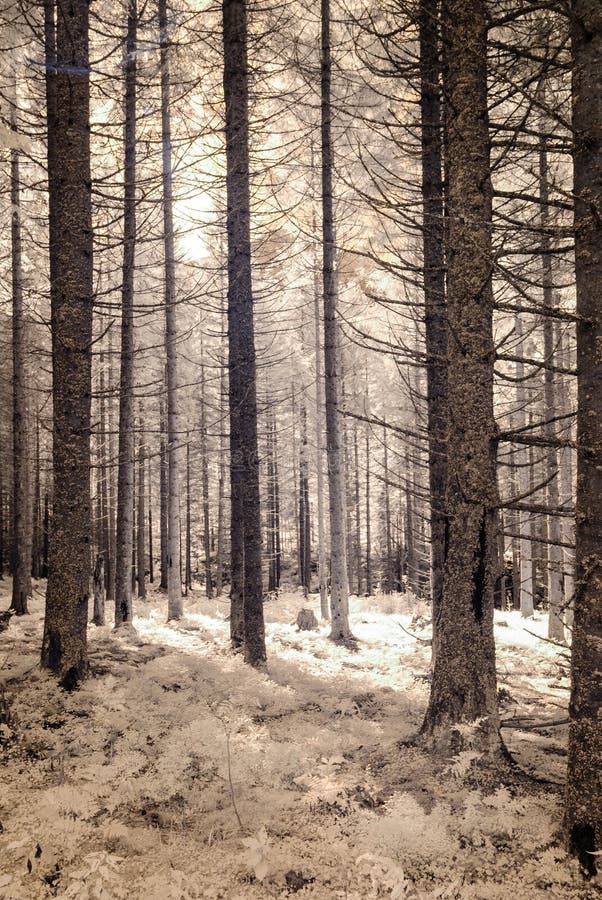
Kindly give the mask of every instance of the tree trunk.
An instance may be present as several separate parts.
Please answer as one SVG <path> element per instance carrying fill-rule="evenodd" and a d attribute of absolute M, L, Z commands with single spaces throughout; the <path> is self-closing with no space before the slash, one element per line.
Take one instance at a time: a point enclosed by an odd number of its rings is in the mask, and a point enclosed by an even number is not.
<path fill-rule="evenodd" d="M 187 432 L 186 449 L 186 516 L 185 539 L 185 566 L 184 587 L 185 595 L 187 597 L 192 584 L 192 569 L 191 526 L 191 482 L 190 459 L 190 434 Z"/>
<path fill-rule="evenodd" d="M 320 315 L 319 277 L 316 247 L 314 242 L 314 259 L 313 263 L 314 283 L 313 287 L 315 334 L 314 342 L 315 352 L 315 367 L 316 385 L 315 392 L 316 428 L 316 465 L 317 487 L 318 525 L 318 572 L 321 614 L 322 619 L 328 619 L 330 614 L 328 599 L 328 580 L 325 521 L 323 457 L 324 453 L 323 440 L 323 386 Z M 317 232 L 314 212 L 313 231 Z M 313 167 L 313 151 L 312 153 L 312 169 Z"/>
<path fill-rule="evenodd" d="M 439 0 L 424 0 L 420 3 L 419 22 L 420 53 L 423 229 L 423 273 L 424 285 L 427 397 L 431 548 L 431 582 L 434 631 L 437 625 L 442 596 L 445 553 L 445 495 L 447 471 L 447 345 L 445 291 L 444 228 L 442 120 L 441 110 L 439 32 Z"/>
<path fill-rule="evenodd" d="M 602 851 L 602 729 L 600 677 L 602 670 L 602 370 L 599 362 L 602 337 L 602 106 L 600 99 L 600 83 L 602 79 L 602 11 L 597 0 L 573 0 L 572 7 L 574 175 L 577 309 L 578 429 L 576 523 L 576 580 L 571 667 L 571 688 L 565 823 L 570 852 L 578 857 L 585 870 L 594 875 L 600 864 L 600 857 L 591 855 Z"/>
<path fill-rule="evenodd" d="M 158 0 L 161 71 L 161 113 L 162 157 L 164 266 L 165 270 L 165 304 L 166 326 L 165 336 L 167 385 L 167 449 L 168 461 L 167 484 L 167 570 L 168 620 L 176 620 L 182 617 L 183 611 L 180 563 L 181 557 L 180 516 L 178 403 L 176 287 L 173 210 L 172 152 L 170 106 L 170 33 L 167 17 L 167 0 Z"/>
<path fill-rule="evenodd" d="M 359 453 L 357 422 L 354 426 L 353 438 L 354 446 L 354 465 L 355 483 L 354 494 L 355 516 L 355 547 L 356 577 L 357 595 L 361 596 L 362 580 L 362 564 L 361 541 L 361 520 L 360 497 Z"/>
<path fill-rule="evenodd" d="M 146 568 L 145 539 L 146 523 L 145 500 L 145 458 L 144 435 L 142 429 L 143 418 L 141 414 L 138 456 L 137 528 L 137 579 L 138 597 L 142 600 L 146 599 Z"/>
<path fill-rule="evenodd" d="M 442 14 L 445 82 L 445 95 L 448 100 L 447 134 L 449 241 L 447 313 L 454 340 L 448 343 L 448 477 L 446 499 L 446 553 L 442 602 L 436 634 L 435 659 L 429 703 L 422 731 L 431 745 L 446 750 L 471 746 L 492 756 L 501 752 L 493 632 L 493 599 L 495 579 L 497 494 L 493 386 L 494 349 L 492 327 L 493 306 L 491 228 L 492 210 L 487 103 L 487 10 L 484 0 L 444 0 Z M 457 728 L 472 722 L 472 736 Z"/>
<path fill-rule="evenodd" d="M 548 559 L 547 574 L 549 614 L 548 623 L 548 637 L 553 640 L 564 641 L 563 577 L 563 552 L 560 543 L 562 539 L 560 518 L 553 514 L 547 516 Z M 543 136 L 539 154 L 539 180 L 540 184 L 543 300 L 546 307 L 552 307 L 554 303 L 552 257 L 548 203 L 549 195 L 547 139 Z M 546 451 L 547 504 L 552 509 L 558 508 L 560 501 L 558 451 L 550 445 Z M 557 414 L 555 374 L 549 367 L 544 370 L 544 391 L 545 409 L 544 418 L 550 418 Z M 544 339 L 544 358 L 549 366 L 554 362 L 554 327 L 552 318 L 546 316 L 543 323 Z M 556 437 L 555 423 L 549 422 L 546 426 L 546 436 L 552 440 Z"/>
<path fill-rule="evenodd" d="M 371 514 L 370 471 L 370 450 L 369 431 L 366 427 L 365 439 L 366 455 L 366 552 L 366 592 L 370 597 L 372 594 L 372 568 L 371 545 Z"/>
<path fill-rule="evenodd" d="M 220 389 L 219 406 L 220 414 L 219 418 L 220 424 L 218 475 L 217 533 L 216 564 L 216 597 L 220 597 L 223 589 L 224 561 L 224 519 L 225 483 L 225 461 L 226 453 L 225 430 L 226 369 L 225 358 L 222 358 L 220 372 Z M 225 331 L 224 314 L 222 309 L 222 335 Z"/>
<path fill-rule="evenodd" d="M 97 554 L 93 574 L 93 614 L 92 623 L 98 626 L 105 626 L 105 588 L 104 557 L 101 553 Z"/>
<path fill-rule="evenodd" d="M 213 589 L 211 557 L 210 513 L 209 498 L 209 469 L 207 423 L 204 366 L 201 366 L 201 420 L 200 424 L 201 438 L 201 472 L 203 516 L 203 536 L 205 583 L 206 595 L 210 600 L 213 596 Z"/>
<path fill-rule="evenodd" d="M 19 150 L 11 149 L 10 156 L 11 235 L 12 301 L 13 405 L 13 536 L 13 575 L 11 608 L 18 616 L 28 613 L 27 601 L 31 594 L 31 536 L 29 507 L 31 503 L 30 482 L 28 418 L 27 375 L 26 368 L 25 321 L 23 301 L 22 259 L 21 246 L 20 167 Z M 15 72 L 13 105 L 11 111 L 11 128 L 17 130 L 16 118 L 17 96 Z"/>
<path fill-rule="evenodd" d="M 86 674 L 88 667 L 86 636 L 91 563 L 90 426 L 93 271 L 90 153 L 88 29 L 89 6 L 85 0 L 57 0 L 56 57 L 55 62 L 51 5 L 46 18 L 47 55 L 48 157 L 50 205 L 51 309 L 53 369 L 53 467 L 54 493 L 49 552 L 49 574 L 41 664 L 57 673 L 64 688 L 73 688 Z"/>
<path fill-rule="evenodd" d="M 299 504 L 300 514 L 299 519 L 300 541 L 300 581 L 306 598 L 311 591 L 311 532 L 309 502 L 309 492 L 307 424 L 307 413 L 304 398 L 302 398 L 300 409 L 300 449 L 299 472 Z"/>
<path fill-rule="evenodd" d="M 132 550 L 134 526 L 134 299 L 136 232 L 136 89 L 137 10 L 136 0 L 129 0 L 126 43 L 124 112 L 125 116 L 124 143 L 124 213 L 123 236 L 121 345 L 120 370 L 118 461 L 116 549 L 115 572 L 115 627 L 131 623 L 133 618 L 132 599 Z"/>
<path fill-rule="evenodd" d="M 165 438 L 165 420 L 164 403 L 162 399 L 160 402 L 160 568 L 161 572 L 160 583 L 160 590 L 167 591 L 168 550 L 167 545 L 168 519 L 168 510 L 167 495 L 168 491 L 167 480 L 167 456 Z"/>
<path fill-rule="evenodd" d="M 325 409 L 326 423 L 331 555 L 331 639 L 338 643 L 348 644 L 354 641 L 349 625 L 346 539 L 345 478 L 341 426 L 339 418 L 340 372 L 337 309 L 337 278 L 335 264 L 336 245 L 332 179 L 333 161 L 332 137 L 330 17 L 330 0 L 321 0 L 321 123 L 322 185 L 322 228 L 324 328 Z"/>
<path fill-rule="evenodd" d="M 383 591 L 386 593 L 391 593 L 393 589 L 393 564 L 392 541 L 389 481 L 388 450 L 388 441 L 387 426 L 383 425 L 383 445 L 384 453 L 383 457 L 384 491 L 384 515 L 385 537 L 385 562 L 383 582 Z"/>
<path fill-rule="evenodd" d="M 34 464 L 35 468 L 34 479 L 33 504 L 32 558 L 31 574 L 34 579 L 40 579 L 42 568 L 42 532 L 41 499 L 41 479 L 40 430 L 39 409 L 36 412 L 36 426 L 35 457 Z M 2 565 L 0 561 L 0 575 L 2 570 Z"/>
<path fill-rule="evenodd" d="M 518 511 L 518 517 L 520 540 L 519 548 L 520 576 L 520 608 L 522 616 L 528 618 L 533 616 L 534 608 L 534 572 L 535 572 L 531 514 L 525 511 Z M 518 430 L 527 425 L 527 396 L 525 386 L 525 365 L 520 359 L 516 364 L 516 392 L 517 408 L 516 417 Z M 523 445 L 515 452 L 518 489 L 519 496 L 524 497 L 528 494 L 530 487 L 530 475 L 531 469 L 529 448 Z M 522 322 L 519 315 L 515 319 L 516 351 L 518 357 L 522 357 L 524 353 Z"/>
<path fill-rule="evenodd" d="M 263 603 L 259 469 L 257 431 L 256 373 L 251 268 L 250 225 L 250 185 L 248 136 L 249 122 L 247 43 L 247 0 L 223 0 L 224 90 L 226 113 L 226 163 L 228 258 L 228 315 L 230 396 L 230 448 L 232 515 L 242 517 L 242 552 L 234 556 L 234 532 L 232 568 L 243 559 L 243 616 L 245 660 L 252 665 L 263 668 L 266 660 Z"/>
<path fill-rule="evenodd" d="M 149 580 L 150 584 L 154 584 L 154 570 L 153 547 L 153 526 L 152 505 L 153 501 L 152 496 L 152 453 L 148 454 L 148 473 L 147 477 L 148 483 L 148 546 L 149 568 Z"/>

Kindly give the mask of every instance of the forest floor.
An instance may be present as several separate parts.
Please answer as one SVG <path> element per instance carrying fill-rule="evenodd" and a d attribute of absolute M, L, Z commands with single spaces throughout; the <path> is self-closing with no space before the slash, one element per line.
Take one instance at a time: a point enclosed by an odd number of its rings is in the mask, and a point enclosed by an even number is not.
<path fill-rule="evenodd" d="M 546 634 L 543 616 L 524 623 L 516 613 L 496 613 L 499 680 L 506 743 L 526 776 L 487 786 L 477 773 L 470 750 L 440 764 L 408 742 L 419 728 L 428 696 L 430 647 L 403 631 L 400 625 L 427 640 L 426 610 L 410 595 L 351 599 L 352 627 L 360 645 L 355 653 L 329 643 L 326 624 L 313 632 L 298 632 L 293 622 L 304 598 L 294 592 L 265 604 L 269 673 L 254 672 L 228 650 L 228 605 L 193 591 L 186 601 L 186 620 L 166 626 L 166 600 L 159 592 L 136 604 L 135 632 L 118 637 L 109 626 L 89 629 L 91 676 L 77 692 L 65 693 L 38 665 L 43 619 L 43 584 L 37 585 L 30 616 L 12 620 L 0 637 L 0 899 L 43 898 L 178 900 L 197 898 L 233 900 L 292 896 L 354 900 L 379 897 L 502 900 L 600 897 L 602 882 L 584 882 L 559 845 L 566 734 L 567 664 L 556 648 L 524 630 Z M 1 582 L 0 611 L 9 606 L 9 583 Z"/>

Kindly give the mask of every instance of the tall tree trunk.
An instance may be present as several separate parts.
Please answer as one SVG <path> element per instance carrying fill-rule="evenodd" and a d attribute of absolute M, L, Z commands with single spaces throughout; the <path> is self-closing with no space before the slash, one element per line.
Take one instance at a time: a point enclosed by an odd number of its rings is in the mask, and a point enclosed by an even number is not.
<path fill-rule="evenodd" d="M 322 361 L 320 315 L 320 292 L 318 265 L 316 246 L 314 241 L 313 282 L 315 334 L 314 338 L 316 386 L 315 390 L 316 452 L 317 497 L 318 519 L 318 572 L 321 615 L 322 619 L 328 619 L 330 615 L 328 597 L 328 581 L 325 518 L 323 456 L 324 452 L 323 429 L 323 393 L 324 389 L 322 371 Z M 317 232 L 314 211 L 313 232 Z M 312 153 L 312 169 L 313 167 L 313 151 Z"/>
<path fill-rule="evenodd" d="M 372 566 L 371 543 L 371 511 L 370 456 L 370 445 L 368 428 L 366 428 L 365 438 L 366 456 L 366 490 L 365 494 L 366 500 L 366 592 L 370 597 L 372 594 Z"/>
<path fill-rule="evenodd" d="M 185 573 L 184 578 L 185 594 L 187 597 L 192 585 L 192 559 L 191 536 L 191 481 L 190 458 L 190 436 L 187 432 L 186 449 L 186 516 L 185 539 Z"/>
<path fill-rule="evenodd" d="M 152 453 L 148 454 L 148 470 L 147 474 L 148 492 L 148 547 L 149 569 L 149 580 L 150 584 L 154 584 L 154 569 L 153 546 L 153 523 L 152 506 L 153 502 L 152 493 Z"/>
<path fill-rule="evenodd" d="M 31 572 L 34 579 L 41 579 L 42 560 L 41 556 L 42 548 L 41 484 L 41 463 L 40 440 L 40 421 L 39 410 L 36 410 L 36 420 L 35 455 L 34 464 L 35 468 L 34 475 L 33 506 L 32 556 L 32 567 Z M 0 573 L 2 568 L 0 563 Z"/>
<path fill-rule="evenodd" d="M 117 509 L 115 578 L 115 627 L 131 623 L 133 618 L 132 599 L 132 550 L 134 525 L 134 295 L 136 232 L 136 87 L 137 11 L 136 0 L 128 0 L 128 16 L 126 41 L 124 110 L 125 116 L 124 141 L 124 213 L 123 236 L 121 345 L 120 368 Z"/>
<path fill-rule="evenodd" d="M 25 318 L 24 314 L 21 241 L 20 172 L 19 150 L 11 149 L 10 156 L 11 235 L 13 383 L 13 502 L 13 575 L 11 607 L 18 616 L 28 613 L 27 601 L 31 594 L 31 536 L 29 507 L 31 503 L 30 482 L 28 410 L 25 332 Z M 17 100 L 16 71 L 14 77 L 14 94 L 11 113 L 11 128 L 17 130 L 16 116 Z"/>
<path fill-rule="evenodd" d="M 548 554 L 547 577 L 549 613 L 548 626 L 548 638 L 559 641 L 564 641 L 563 576 L 563 561 L 561 521 L 557 515 L 551 514 L 547 519 Z M 554 304 L 552 257 L 551 239 L 549 233 L 549 185 L 547 139 L 543 136 L 539 154 L 539 171 L 542 239 L 542 280 L 544 305 L 551 308 Z M 551 444 L 546 451 L 547 504 L 550 508 L 555 509 L 560 505 L 558 450 Z M 558 414 L 555 374 L 549 367 L 544 370 L 544 382 L 545 418 L 549 419 Z M 546 315 L 543 322 L 544 340 L 544 357 L 549 366 L 554 362 L 554 326 L 552 318 Z M 553 422 L 546 424 L 546 436 L 552 440 L 556 437 L 556 428 Z"/>
<path fill-rule="evenodd" d="M 390 502 L 389 479 L 388 452 L 388 441 L 387 426 L 383 425 L 383 465 L 384 483 L 383 487 L 384 495 L 384 515 L 385 537 L 385 562 L 383 582 L 383 589 L 385 593 L 391 593 L 393 589 L 393 563 L 391 519 Z"/>
<path fill-rule="evenodd" d="M 431 578 L 433 613 L 433 626 L 436 631 L 442 596 L 445 553 L 445 495 L 447 471 L 447 342 L 445 298 L 442 116 L 441 111 L 439 34 L 439 0 L 421 0 L 419 16 L 421 107 L 423 234 L 423 274 L 424 284 L 427 397 L 431 548 Z"/>
<path fill-rule="evenodd" d="M 301 566 L 300 579 L 304 594 L 307 597 L 311 589 L 311 531 L 309 501 L 309 490 L 307 424 L 307 412 L 304 398 L 302 398 L 300 409 L 300 448 L 299 471 L 299 501 L 300 515 L 299 519 L 300 539 L 300 562 Z"/>
<path fill-rule="evenodd" d="M 165 429 L 166 431 L 164 404 L 163 399 L 160 402 L 160 569 L 161 573 L 160 580 L 160 589 L 167 592 L 168 552 L 167 542 L 168 524 L 168 507 L 167 496 L 168 492 L 167 463 L 167 455 L 165 437 Z"/>
<path fill-rule="evenodd" d="M 361 520 L 360 497 L 359 449 L 357 422 L 354 427 L 353 437 L 354 449 L 354 470 L 355 478 L 354 495 L 355 517 L 355 549 L 356 575 L 357 595 L 361 596 L 362 580 L 362 564 L 361 541 Z"/>
<path fill-rule="evenodd" d="M 166 326 L 165 334 L 167 385 L 167 434 L 168 474 L 167 567 L 168 621 L 181 618 L 183 611 L 180 563 L 181 558 L 180 515 L 178 405 L 177 344 L 176 287 L 173 205 L 172 154 L 170 106 L 170 33 L 167 17 L 167 0 L 158 0 L 161 72 L 162 185 L 163 189 L 163 228 L 165 283 L 165 304 Z"/>
<path fill-rule="evenodd" d="M 54 493 L 49 552 L 49 574 L 41 665 L 57 673 L 63 686 L 73 688 L 86 674 L 88 666 L 86 635 L 91 567 L 90 426 L 93 275 L 90 151 L 88 26 L 89 7 L 86 0 L 57 0 L 56 63 L 52 43 L 47 45 L 48 164 L 50 203 L 51 309 L 53 370 L 53 467 Z M 46 38 L 52 38 L 51 15 L 47 18 Z"/>
<path fill-rule="evenodd" d="M 332 178 L 333 168 L 331 84 L 330 5 L 330 0 L 321 0 L 321 126 L 322 222 L 324 334 L 325 403 L 329 497 L 331 558 L 331 639 L 338 643 L 348 644 L 354 641 L 349 625 L 346 538 L 345 479 L 341 424 L 339 419 L 340 373 L 337 309 L 338 290 L 335 263 L 336 245 Z"/>
<path fill-rule="evenodd" d="M 98 452 L 98 478 L 101 514 L 99 518 L 99 541 L 104 558 L 105 596 L 108 595 L 114 561 L 111 557 L 110 524 L 111 512 L 109 502 L 109 471 L 107 459 L 108 450 L 107 429 L 107 408 L 108 404 L 107 387 L 105 377 L 105 363 L 104 354 L 101 352 L 99 363 L 100 372 L 99 387 L 99 402 L 100 414 Z"/>
<path fill-rule="evenodd" d="M 203 537 L 205 580 L 205 589 L 207 598 L 211 599 L 213 595 L 213 588 L 211 556 L 210 511 L 209 484 L 209 469 L 206 398 L 204 366 L 201 366 L 201 420 L 200 424 L 201 440 L 201 472 L 203 516 Z"/>
<path fill-rule="evenodd" d="M 453 746 L 471 745 L 493 756 L 501 750 L 493 636 L 493 598 L 495 581 L 497 494 L 493 381 L 494 349 L 492 327 L 493 307 L 491 230 L 492 204 L 487 103 L 487 36 L 488 16 L 485 0 L 443 0 L 442 9 L 445 93 L 448 103 L 447 132 L 449 243 L 447 311 L 453 340 L 448 343 L 448 476 L 446 498 L 446 552 L 443 594 L 436 636 L 435 658 L 430 700 L 422 730 L 431 745 L 449 750 Z M 474 723 L 472 736 L 464 737 L 457 727 L 463 723 Z"/>
<path fill-rule="evenodd" d="M 584 868 L 593 875 L 599 867 L 600 857 L 591 855 L 602 851 L 602 728 L 600 679 L 602 671 L 602 371 L 600 364 L 602 337 L 602 106 L 600 98 L 600 84 L 602 80 L 602 10 L 597 0 L 573 0 L 572 7 L 574 176 L 577 312 L 578 428 L 576 526 L 576 579 L 571 666 L 571 689 L 565 824 L 570 852 L 578 856 Z"/>
<path fill-rule="evenodd" d="M 220 414 L 219 419 L 220 425 L 219 448 L 218 477 L 217 531 L 216 566 L 216 588 L 215 593 L 216 597 L 220 597 L 223 589 L 224 559 L 224 540 L 225 536 L 224 532 L 225 478 L 226 472 L 225 461 L 226 455 L 225 422 L 226 378 L 226 369 L 225 358 L 222 357 L 220 371 L 220 389 L 219 406 Z M 222 334 L 225 333 L 224 313 L 222 308 Z"/>
<path fill-rule="evenodd" d="M 233 515 L 241 515 L 242 527 L 244 653 L 247 663 L 260 667 L 265 665 L 266 658 L 262 595 L 261 528 L 257 428 L 256 373 L 251 268 L 250 224 L 249 117 L 248 65 L 247 60 L 247 0 L 223 0 L 224 90 L 226 113 L 226 163 L 228 258 L 228 305 L 231 484 Z M 233 555 L 233 568 L 241 560 Z"/>
<path fill-rule="evenodd" d="M 530 512 L 519 511 L 518 518 L 520 537 L 520 609 L 523 617 L 532 617 L 534 610 L 534 549 L 532 539 L 533 526 Z M 520 359 L 524 354 L 522 322 L 519 315 L 515 319 L 516 352 L 519 359 L 516 364 L 516 391 L 517 409 L 516 416 L 518 429 L 524 428 L 527 423 L 527 394 L 525 386 L 525 365 Z M 529 493 L 531 468 L 529 448 L 521 445 L 516 452 L 516 467 L 519 496 L 524 497 Z"/>
<path fill-rule="evenodd" d="M 142 600 L 146 599 L 146 564 L 145 541 L 146 523 L 145 500 L 145 457 L 144 434 L 142 429 L 143 417 L 141 413 L 140 420 L 140 428 L 138 452 L 137 532 L 137 579 L 138 597 Z"/>

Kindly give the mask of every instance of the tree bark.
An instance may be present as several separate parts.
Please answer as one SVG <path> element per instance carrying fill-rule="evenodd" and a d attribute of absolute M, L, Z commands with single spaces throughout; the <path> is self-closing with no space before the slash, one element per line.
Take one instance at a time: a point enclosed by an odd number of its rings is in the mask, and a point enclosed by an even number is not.
<path fill-rule="evenodd" d="M 31 560 L 32 540 L 30 524 L 31 518 L 30 468 L 28 456 L 29 446 L 27 371 L 26 364 L 26 329 L 23 300 L 23 286 L 21 240 L 20 173 L 19 150 L 13 148 L 10 153 L 11 245 L 12 303 L 13 408 L 12 413 L 13 451 L 13 575 L 11 608 L 18 616 L 28 613 L 28 599 L 31 595 Z M 13 98 L 11 114 L 11 129 L 17 130 L 16 114 L 17 100 L 16 75 L 15 71 Z"/>
<path fill-rule="evenodd" d="M 163 400 L 160 401 L 160 570 L 161 574 L 160 579 L 160 589 L 167 592 L 168 553 L 167 544 L 168 522 L 168 506 L 167 497 L 168 491 L 167 480 L 167 457 L 165 437 L 165 429 L 166 431 L 164 404 Z"/>
<path fill-rule="evenodd" d="M 442 603 L 436 633 L 435 661 L 429 703 L 422 731 L 430 745 L 446 750 L 469 745 L 492 757 L 501 751 L 493 631 L 493 599 L 495 579 L 497 494 L 493 384 L 494 349 L 492 327 L 493 305 L 491 228 L 492 204 L 487 103 L 487 10 L 484 0 L 443 0 L 442 10 L 445 93 L 448 108 L 446 137 L 449 180 L 448 200 L 449 236 L 447 309 L 451 339 L 448 343 L 448 477 L 446 497 L 446 552 Z M 457 727 L 470 722 L 472 736 Z"/>
<path fill-rule="evenodd" d="M 434 631 L 437 626 L 442 595 L 445 554 L 445 497 L 447 470 L 447 343 L 445 293 L 443 159 L 439 38 L 439 0 L 421 0 L 419 15 L 420 54 L 423 228 L 423 269 L 424 289 L 428 433 L 428 455 L 430 502 L 431 554 L 431 579 Z"/>
<path fill-rule="evenodd" d="M 136 0 L 129 0 L 126 43 L 124 112 L 125 116 L 124 141 L 124 211 L 123 234 L 121 343 L 120 370 L 118 464 L 115 581 L 115 627 L 131 623 L 133 618 L 132 599 L 132 549 L 134 526 L 134 293 L 136 238 L 136 90 L 137 9 Z"/>
<path fill-rule="evenodd" d="M 104 562 L 104 557 L 101 553 L 97 554 L 93 574 L 93 615 L 92 622 L 97 626 L 105 626 L 105 585 Z"/>
<path fill-rule="evenodd" d="M 180 515 L 178 403 L 176 288 L 173 208 L 172 149 L 170 107 L 170 41 L 167 14 L 167 0 L 158 0 L 161 72 L 161 112 L 164 258 L 165 278 L 165 305 L 166 327 L 165 333 L 167 388 L 167 451 L 168 461 L 167 484 L 167 572 L 168 620 L 179 620 L 183 615 L 182 587 L 180 565 L 181 558 Z"/>
<path fill-rule="evenodd" d="M 84 0 L 57 0 L 56 64 L 52 44 L 47 43 L 48 164 L 50 203 L 51 309 L 53 373 L 53 465 L 54 487 L 53 514 L 50 525 L 49 574 L 41 665 L 57 673 L 64 688 L 74 688 L 88 670 L 86 634 L 91 562 L 90 429 L 93 278 L 89 110 L 88 3 Z M 45 36 L 52 39 L 53 28 L 49 26 L 49 14 Z"/>
<path fill-rule="evenodd" d="M 332 135 L 330 16 L 330 0 L 321 0 L 321 158 L 323 283 L 325 404 L 329 499 L 331 558 L 331 639 L 338 643 L 347 644 L 355 642 L 349 624 L 348 598 L 349 594 L 346 545 L 345 475 L 341 427 L 339 416 L 340 384 L 340 369 L 337 310 L 337 278 L 335 266 L 336 245 L 332 179 L 333 161 Z"/>
<path fill-rule="evenodd" d="M 242 554 L 234 555 L 234 531 L 233 538 L 232 576 L 234 580 L 234 567 L 243 561 L 243 604 L 244 653 L 246 662 L 257 667 L 264 667 L 266 662 L 261 549 L 261 532 L 257 422 L 256 377 L 250 233 L 249 100 L 247 52 L 247 0 L 223 0 L 224 92 L 226 112 L 226 163 L 228 258 L 228 304 L 230 431 L 230 450 L 232 514 L 242 518 Z"/>
<path fill-rule="evenodd" d="M 137 581 L 138 597 L 142 600 L 146 599 L 146 554 L 145 539 L 146 523 L 145 500 L 145 456 L 144 435 L 142 429 L 143 416 L 140 417 L 140 428 L 138 454 L 137 530 L 137 566 Z"/>
<path fill-rule="evenodd" d="M 315 390 L 316 430 L 316 465 L 317 487 L 318 527 L 318 572 L 321 615 L 322 619 L 328 619 L 330 615 L 328 597 L 328 581 L 325 518 L 324 487 L 323 458 L 324 453 L 323 426 L 323 394 L 324 388 L 322 370 L 322 361 L 320 315 L 319 277 L 316 247 L 314 242 L 313 278 L 314 313 L 315 333 L 314 337 L 316 386 Z M 313 221 L 313 232 L 317 231 L 314 212 Z M 313 151 L 312 153 L 312 169 L 313 167 Z"/>
<path fill-rule="evenodd" d="M 601 692 L 602 648 L 602 369 L 600 363 L 600 348 L 602 344 L 602 105 L 600 94 L 602 75 L 602 9 L 596 0 L 572 0 L 573 102 L 576 288 L 577 292 L 577 365 L 578 377 L 576 540 L 576 578 L 571 665 L 571 685 L 565 823 L 569 852 L 577 856 L 586 872 L 594 876 L 600 864 L 600 857 L 591 855 L 602 851 L 602 696 Z"/>

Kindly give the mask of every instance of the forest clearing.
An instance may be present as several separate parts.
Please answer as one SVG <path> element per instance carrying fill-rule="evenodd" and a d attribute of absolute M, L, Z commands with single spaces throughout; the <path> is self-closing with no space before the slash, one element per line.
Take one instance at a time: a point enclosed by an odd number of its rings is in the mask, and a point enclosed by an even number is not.
<path fill-rule="evenodd" d="M 0 865 L 0 895 L 4 898 L 185 898 L 256 898 L 292 896 L 362 900 L 373 897 L 503 900 L 510 898 L 595 898 L 600 884 L 585 887 L 559 841 L 559 819 L 565 768 L 568 688 L 566 655 L 546 642 L 542 615 L 525 624 L 518 612 L 495 613 L 504 739 L 519 767 L 496 784 L 472 766 L 477 755 L 469 749 L 439 763 L 410 743 L 419 728 L 428 697 L 430 653 L 426 606 L 410 594 L 351 599 L 351 620 L 360 645 L 353 655 L 329 641 L 326 627 L 300 633 L 294 623 L 304 597 L 293 592 L 266 604 L 266 638 L 270 657 L 269 674 L 251 671 L 228 648 L 227 604 L 191 592 L 186 618 L 174 627 L 165 625 L 165 597 L 155 591 L 136 609 L 134 633 L 116 636 L 110 625 L 90 630 L 90 678 L 78 692 L 57 694 L 52 680 L 38 666 L 42 616 L 41 591 L 37 591 L 30 618 L 11 621 L 0 659 L 3 694 Z M 319 614 L 319 597 L 309 601 Z"/>

